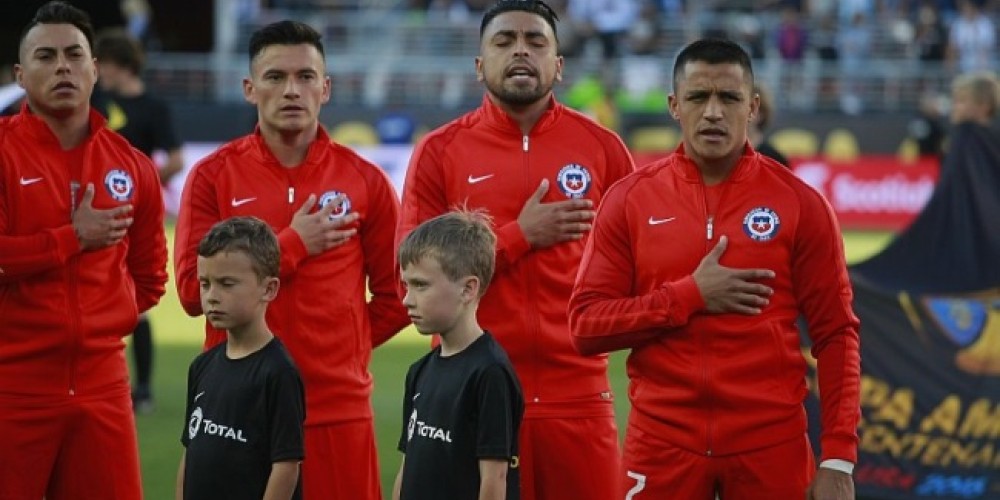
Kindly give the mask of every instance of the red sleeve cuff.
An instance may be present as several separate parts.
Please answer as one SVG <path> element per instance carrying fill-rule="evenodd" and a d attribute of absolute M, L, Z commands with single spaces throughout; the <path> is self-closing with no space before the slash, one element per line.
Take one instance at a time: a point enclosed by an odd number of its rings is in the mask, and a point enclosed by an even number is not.
<path fill-rule="evenodd" d="M 278 233 L 278 237 L 279 247 L 281 251 L 281 258 L 280 275 L 286 276 L 294 272 L 297 268 L 300 262 L 308 256 L 308 252 L 303 241 L 296 231 L 290 227 L 287 227 Z"/>
<path fill-rule="evenodd" d="M 498 247 L 499 252 L 505 256 L 508 263 L 512 263 L 529 252 L 531 249 L 531 245 L 526 239 L 516 219 L 497 229 Z"/>
<path fill-rule="evenodd" d="M 58 256 L 61 263 L 65 263 L 69 257 L 78 253 L 82 250 L 80 242 L 72 225 L 68 224 L 60 227 L 52 231 L 53 237 L 55 238 Z"/>
<path fill-rule="evenodd" d="M 677 309 L 685 320 L 695 313 L 705 308 L 705 302 L 692 275 L 688 275 L 682 279 L 672 282 L 667 285 L 673 291 L 677 306 Z"/>
<path fill-rule="evenodd" d="M 857 463 L 857 449 L 858 443 L 856 437 L 826 436 L 821 436 L 821 460 L 838 459 L 847 461 L 853 463 Z"/>

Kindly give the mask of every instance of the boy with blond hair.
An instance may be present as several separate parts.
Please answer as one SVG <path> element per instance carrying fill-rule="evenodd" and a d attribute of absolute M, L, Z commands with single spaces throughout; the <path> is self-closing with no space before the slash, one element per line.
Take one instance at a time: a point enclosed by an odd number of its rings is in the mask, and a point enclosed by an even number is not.
<path fill-rule="evenodd" d="M 398 257 L 406 293 L 403 302 L 414 325 L 422 335 L 439 334 L 440 345 L 411 366 L 406 378 L 403 419 L 404 428 L 397 448 L 405 454 L 394 486 L 393 499 L 519 499 L 518 455 L 517 446 L 523 407 L 520 385 L 504 350 L 477 322 L 476 309 L 493 276 L 496 239 L 485 216 L 476 212 L 458 211 L 440 215 L 421 224 L 404 239 Z"/>

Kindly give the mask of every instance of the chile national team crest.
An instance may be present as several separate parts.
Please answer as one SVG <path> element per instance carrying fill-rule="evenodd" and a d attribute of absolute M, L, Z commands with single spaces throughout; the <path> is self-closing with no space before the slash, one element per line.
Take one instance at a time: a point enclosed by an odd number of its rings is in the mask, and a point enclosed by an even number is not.
<path fill-rule="evenodd" d="M 751 239 L 761 242 L 771 240 L 776 234 L 780 225 L 780 219 L 776 212 L 766 207 L 755 207 L 748 212 L 743 221 L 743 227 L 744 231 Z"/>
<path fill-rule="evenodd" d="M 110 196 L 117 201 L 126 201 L 131 198 L 134 190 L 134 183 L 130 175 L 125 171 L 121 169 L 114 169 L 107 173 L 104 179 L 104 184 Z"/>
<path fill-rule="evenodd" d="M 333 209 L 330 216 L 330 220 L 345 216 L 349 213 L 351 206 L 350 200 L 345 193 L 334 190 L 325 192 L 319 199 L 319 208 L 321 209 L 333 201 L 338 195 L 343 195 L 343 200 L 338 206 Z"/>
<path fill-rule="evenodd" d="M 559 172 L 557 176 L 557 184 L 562 191 L 567 197 L 576 199 L 584 197 L 590 189 L 591 183 L 591 175 L 587 169 L 581 165 L 572 163 L 563 167 Z"/>

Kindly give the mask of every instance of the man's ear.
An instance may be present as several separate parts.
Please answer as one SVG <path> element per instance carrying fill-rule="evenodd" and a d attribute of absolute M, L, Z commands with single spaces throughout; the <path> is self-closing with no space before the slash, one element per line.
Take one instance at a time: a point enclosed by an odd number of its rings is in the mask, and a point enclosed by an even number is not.
<path fill-rule="evenodd" d="M 248 77 L 243 79 L 242 83 L 243 87 L 243 92 L 245 100 L 249 103 L 256 105 L 256 99 L 253 92 L 253 84 L 251 79 L 252 78 Z"/>

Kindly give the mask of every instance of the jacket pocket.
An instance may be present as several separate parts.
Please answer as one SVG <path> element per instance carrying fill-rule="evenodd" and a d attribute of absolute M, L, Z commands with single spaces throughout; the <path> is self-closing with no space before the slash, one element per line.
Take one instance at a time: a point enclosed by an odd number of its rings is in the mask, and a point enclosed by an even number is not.
<path fill-rule="evenodd" d="M 805 375 L 803 371 L 804 362 L 795 363 L 795 358 L 801 359 L 797 335 L 792 335 L 798 331 L 794 328 L 784 328 L 782 320 L 775 320 L 768 323 L 768 329 L 771 339 L 773 353 L 772 357 L 774 369 L 772 380 L 777 393 L 790 400 L 797 398 L 805 382 Z M 793 349 L 792 344 L 793 336 L 795 342 Z"/>

